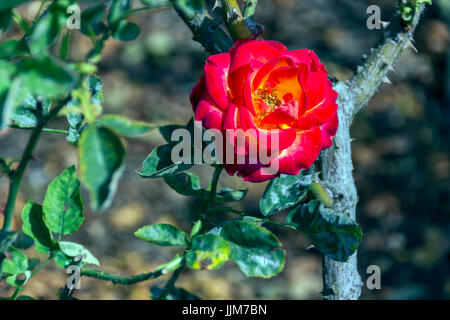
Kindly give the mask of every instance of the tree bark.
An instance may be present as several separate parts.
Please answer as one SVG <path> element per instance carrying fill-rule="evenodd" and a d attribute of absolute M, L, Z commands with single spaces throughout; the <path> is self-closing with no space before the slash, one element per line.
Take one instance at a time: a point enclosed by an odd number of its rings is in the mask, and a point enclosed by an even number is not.
<path fill-rule="evenodd" d="M 366 105 L 382 83 L 390 83 L 387 77 L 388 73 L 393 70 L 400 56 L 407 47 L 415 50 L 412 44 L 413 33 L 419 21 L 420 16 L 424 8 L 424 3 L 417 8 L 411 21 L 407 22 L 402 19 L 401 11 L 397 13 L 387 27 L 383 29 L 383 39 L 377 47 L 372 50 L 364 65 L 358 68 L 356 75 L 346 83 L 338 82 L 333 88 L 340 94 L 337 101 L 338 107 L 339 127 L 332 146 L 321 153 L 322 176 L 322 183 L 333 193 L 334 201 L 330 209 L 343 213 L 356 220 L 356 208 L 358 200 L 357 192 L 352 174 L 353 168 L 351 153 L 351 146 L 350 127 L 355 116 L 359 110 Z M 325 299 L 336 300 L 357 300 L 361 294 L 362 283 L 357 264 L 357 251 L 345 262 L 339 262 L 323 256 L 323 289 L 322 294 Z"/>

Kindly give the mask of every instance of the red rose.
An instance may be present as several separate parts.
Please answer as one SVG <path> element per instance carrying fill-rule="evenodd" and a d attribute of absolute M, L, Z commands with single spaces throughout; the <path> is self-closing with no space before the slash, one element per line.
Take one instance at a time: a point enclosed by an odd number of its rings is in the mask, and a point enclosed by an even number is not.
<path fill-rule="evenodd" d="M 238 40 L 228 52 L 210 56 L 207 60 L 204 69 L 204 74 L 191 93 L 191 101 L 197 121 L 202 121 L 204 128 L 221 130 L 230 129 L 255 129 L 259 135 L 273 139 L 278 138 L 279 144 L 275 161 L 279 161 L 277 174 L 268 173 L 266 169 L 270 164 L 255 163 L 257 164 L 224 164 L 226 171 L 231 175 L 237 174 L 247 181 L 258 182 L 273 178 L 281 173 L 295 175 L 301 170 L 309 168 L 316 159 L 322 149 L 330 147 L 338 127 L 337 108 L 337 94 L 333 89 L 326 70 L 313 51 L 305 49 L 288 51 L 284 45 L 274 41 L 252 40 Z M 258 143 L 258 137 L 255 142 L 252 138 L 246 143 Z"/>

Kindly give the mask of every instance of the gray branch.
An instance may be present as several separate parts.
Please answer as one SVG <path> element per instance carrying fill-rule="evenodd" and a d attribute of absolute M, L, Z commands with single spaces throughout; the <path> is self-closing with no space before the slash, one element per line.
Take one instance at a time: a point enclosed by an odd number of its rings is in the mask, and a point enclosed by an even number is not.
<path fill-rule="evenodd" d="M 337 212 L 341 212 L 356 220 L 356 207 L 358 200 L 357 191 L 352 173 L 353 169 L 351 154 L 351 146 L 350 127 L 354 117 L 360 109 L 366 105 L 382 83 L 386 81 L 388 72 L 393 69 L 399 57 L 406 48 L 411 46 L 413 33 L 424 7 L 422 4 L 415 13 L 410 23 L 403 21 L 400 14 L 396 15 L 384 32 L 384 39 L 371 53 L 363 66 L 358 68 L 357 74 L 347 83 L 340 82 L 333 88 L 339 93 L 338 104 L 339 127 L 332 147 L 323 151 L 321 155 L 322 173 L 322 183 L 333 192 L 334 202 L 331 208 Z M 347 262 L 338 262 L 326 257 L 323 258 L 323 295 L 325 299 L 340 300 L 357 300 L 361 293 L 362 282 L 357 267 L 357 252 L 351 256 Z"/>

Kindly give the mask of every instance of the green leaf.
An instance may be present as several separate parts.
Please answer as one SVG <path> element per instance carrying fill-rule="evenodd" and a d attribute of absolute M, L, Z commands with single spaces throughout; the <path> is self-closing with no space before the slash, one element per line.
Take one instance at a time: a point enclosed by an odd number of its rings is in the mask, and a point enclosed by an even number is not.
<path fill-rule="evenodd" d="M 69 69 L 58 63 L 49 57 L 44 57 L 37 59 L 23 59 L 18 64 L 19 77 L 22 84 L 29 89 L 31 93 L 41 96 L 48 97 L 56 97 L 68 92 L 69 92 L 74 84 L 74 79 Z"/>
<path fill-rule="evenodd" d="M 269 278 L 274 276 L 280 272 L 284 266 L 286 252 L 281 247 L 282 245 L 275 235 L 265 228 L 246 221 L 238 220 L 233 220 L 224 224 L 220 231 L 220 236 L 230 243 L 231 251 L 231 257 L 246 276 Z"/>
<path fill-rule="evenodd" d="M 11 9 L 7 9 L 5 10 L 0 10 L 0 31 L 6 32 L 10 27 L 11 25 L 12 20 L 11 13 L 12 15 L 12 11 Z"/>
<path fill-rule="evenodd" d="M 108 16 L 108 22 L 112 25 L 116 24 L 122 17 L 124 13 L 130 9 L 131 5 L 130 0 L 113 0 L 110 7 L 110 12 Z"/>
<path fill-rule="evenodd" d="M 77 243 L 65 241 L 61 241 L 58 243 L 61 251 L 61 252 L 70 257 L 75 258 L 78 256 L 83 259 L 80 261 L 84 264 L 91 264 L 95 265 L 100 266 L 100 264 L 97 258 L 87 249 L 82 245 Z"/>
<path fill-rule="evenodd" d="M 158 178 L 171 175 L 190 169 L 194 164 L 177 163 L 173 163 L 171 159 L 171 154 L 174 144 L 167 144 L 165 145 L 159 146 L 152 150 L 152 151 L 148 156 L 143 163 L 142 167 L 142 171 L 137 173 L 143 178 Z"/>
<path fill-rule="evenodd" d="M 190 233 L 190 237 L 191 239 L 199 233 L 202 228 L 203 225 L 202 220 L 199 220 L 195 222 L 193 227 L 192 228 Z"/>
<path fill-rule="evenodd" d="M 129 118 L 119 115 L 105 115 L 96 121 L 99 123 L 99 124 L 112 130 L 116 133 L 122 136 L 129 137 L 135 137 L 140 136 L 149 132 L 155 128 L 155 126 L 149 123 L 129 119 Z"/>
<path fill-rule="evenodd" d="M 169 0 L 141 0 L 140 2 L 144 5 L 150 8 L 159 8 L 164 6 L 168 6 L 171 4 Z"/>
<path fill-rule="evenodd" d="M 182 129 L 186 127 L 182 125 L 170 124 L 171 125 L 167 125 L 159 127 L 159 130 L 164 139 L 169 143 L 172 142 L 171 139 L 172 133 L 177 129 Z"/>
<path fill-rule="evenodd" d="M 17 268 L 20 272 L 18 273 L 22 273 L 28 270 L 28 259 L 26 255 L 21 251 L 15 248 L 11 247 L 10 249 L 11 253 L 11 261 Z"/>
<path fill-rule="evenodd" d="M 82 180 L 91 195 L 91 206 L 93 210 L 105 209 L 109 207 L 116 191 L 118 180 L 123 170 L 123 164 L 125 153 L 125 148 L 120 139 L 109 129 L 92 125 L 83 130 L 79 143 L 80 171 Z"/>
<path fill-rule="evenodd" d="M 90 99 L 92 104 L 101 104 L 104 102 L 103 89 L 103 84 L 100 78 L 99 77 L 94 75 L 95 76 L 89 76 L 87 77 L 88 85 L 88 90 L 90 91 L 91 95 L 91 99 Z"/>
<path fill-rule="evenodd" d="M 67 60 L 69 52 L 70 43 L 71 37 L 71 33 L 67 31 L 63 34 L 61 41 L 60 47 L 59 50 L 59 57 L 63 60 Z"/>
<path fill-rule="evenodd" d="M 38 99 L 34 96 L 23 86 L 19 86 L 14 99 L 13 103 L 15 104 L 14 111 L 11 117 L 15 124 L 22 128 L 26 128 L 35 127 L 38 122 L 38 117 L 42 115 L 46 115 L 49 113 L 51 105 L 51 99 Z"/>
<path fill-rule="evenodd" d="M 233 190 L 229 188 L 224 188 L 216 192 L 216 201 L 219 202 L 229 202 L 242 200 L 246 195 L 248 191 L 248 189 Z"/>
<path fill-rule="evenodd" d="M 323 208 L 318 201 L 315 200 L 294 209 L 289 213 L 286 223 L 307 234 L 313 245 L 324 254 L 333 259 L 339 261 L 345 261 L 357 250 L 363 235 L 360 228 L 356 222 L 348 216 L 342 213 Z"/>
<path fill-rule="evenodd" d="M 268 185 L 259 203 L 261 213 L 265 216 L 271 215 L 282 210 L 293 206 L 303 199 L 306 195 L 313 180 L 314 171 L 312 167 L 310 169 L 301 171 L 298 175 L 288 175 L 282 174 L 278 177 L 273 179 Z"/>
<path fill-rule="evenodd" d="M 62 173 L 49 184 L 43 203 L 44 221 L 48 228 L 53 232 L 62 235 L 69 235 L 75 232 L 80 227 L 84 220 L 83 211 L 83 204 L 80 191 L 81 183 L 76 174 L 75 166 L 71 166 L 63 171 Z"/>
<path fill-rule="evenodd" d="M 0 230 L 0 261 L 3 254 L 7 252 L 17 237 L 17 232 L 7 231 Z"/>
<path fill-rule="evenodd" d="M 56 245 L 52 238 L 51 234 L 44 222 L 42 207 L 30 200 L 23 209 L 22 214 L 22 222 L 23 220 L 22 230 L 25 234 L 31 237 L 35 242 L 35 247 L 38 252 L 46 253 L 52 250 Z"/>
<path fill-rule="evenodd" d="M 153 287 L 152 287 L 150 292 L 150 296 L 152 300 L 200 300 L 200 298 L 184 289 L 180 288 L 174 287 L 168 290 L 163 288 L 160 288 L 155 286 Z"/>
<path fill-rule="evenodd" d="M 137 24 L 130 22 L 126 20 L 121 20 L 117 25 L 114 30 L 113 33 L 113 37 L 118 40 L 125 41 L 130 41 L 135 40 L 138 36 L 140 32 L 140 28 Z"/>
<path fill-rule="evenodd" d="M 64 254 L 62 251 L 58 250 L 54 250 L 52 253 L 53 255 L 53 259 L 56 264 L 57 265 L 61 268 L 64 269 L 69 266 L 73 259 L 72 259 Z"/>
<path fill-rule="evenodd" d="M 25 41 L 21 39 L 9 39 L 0 43 L 0 59 L 10 60 L 19 56 L 29 54 L 29 49 Z"/>
<path fill-rule="evenodd" d="M 164 177 L 165 183 L 178 193 L 182 195 L 189 196 L 202 196 L 205 190 L 201 189 L 200 180 L 198 176 L 191 172 L 183 172 L 170 176 Z"/>
<path fill-rule="evenodd" d="M 230 246 L 225 240 L 218 236 L 213 234 L 206 234 L 193 237 L 191 248 L 187 253 L 186 260 L 187 265 L 196 270 L 209 270 L 218 268 L 224 264 L 228 260 L 230 253 Z"/>
<path fill-rule="evenodd" d="M 17 79 L 12 82 L 12 77 L 15 71 L 15 67 L 11 64 L 3 60 L 0 60 L 0 130 L 4 127 L 8 125 L 12 115 L 17 107 L 16 98 L 19 93 L 20 83 Z"/>
<path fill-rule="evenodd" d="M 10 258 L 6 258 L 1 261 L 0 267 L 1 273 L 12 275 L 7 278 L 7 283 L 12 286 L 17 286 L 25 284 L 31 276 L 31 270 L 38 264 L 38 259 L 33 259 L 29 260 L 24 253 L 19 250 L 15 248 L 11 247 L 10 250 L 11 254 Z"/>
<path fill-rule="evenodd" d="M 141 228 L 135 232 L 135 236 L 145 241 L 156 245 L 163 246 L 187 246 L 187 241 L 186 234 L 175 226 L 167 224 L 155 224 L 147 226 Z"/>
<path fill-rule="evenodd" d="M 92 32 L 95 36 L 103 33 L 106 27 L 102 20 L 106 11 L 106 7 L 104 3 L 97 5 L 82 10 L 81 15 L 81 32 L 86 35 L 90 35 Z"/>
<path fill-rule="evenodd" d="M 59 22 L 58 13 L 53 5 L 47 12 L 47 14 L 40 19 L 33 29 L 33 31 L 30 37 L 30 50 L 33 56 L 37 56 L 41 55 L 47 52 L 49 47 L 55 42 L 59 34 L 60 27 Z"/>

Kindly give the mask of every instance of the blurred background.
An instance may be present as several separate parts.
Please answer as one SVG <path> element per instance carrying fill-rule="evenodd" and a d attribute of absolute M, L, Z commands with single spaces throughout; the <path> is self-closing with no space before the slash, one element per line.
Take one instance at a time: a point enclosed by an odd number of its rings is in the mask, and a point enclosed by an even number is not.
<path fill-rule="evenodd" d="M 368 106 L 359 113 L 352 126 L 354 170 L 359 196 L 357 215 L 365 236 L 358 252 L 360 272 L 364 283 L 369 275 L 365 272 L 369 265 L 379 265 L 381 269 L 381 290 L 368 290 L 364 285 L 362 299 L 450 299 L 449 223 L 450 199 L 449 127 L 450 123 L 450 0 L 433 0 L 434 5 L 427 9 L 416 32 L 415 41 L 418 53 L 407 51 L 390 77 L 392 85 L 383 84 Z M 105 113 L 120 113 L 136 119 L 159 123 L 186 123 L 192 115 L 188 94 L 199 79 L 207 55 L 199 44 L 193 41 L 191 33 L 171 7 L 153 12 L 141 12 L 131 18 L 143 29 L 137 40 L 130 42 L 108 41 L 99 68 L 99 75 L 104 84 Z M 164 140 L 155 130 L 146 137 L 127 140 L 127 165 L 111 208 L 104 212 L 91 212 L 86 207 L 85 220 L 81 230 L 66 239 L 84 244 L 100 260 L 103 270 L 124 275 L 130 275 L 151 270 L 160 264 L 171 259 L 178 249 L 156 247 L 135 238 L 133 233 L 141 226 L 158 222 L 174 223 L 186 231 L 190 230 L 200 201 L 178 195 L 161 180 L 142 180 L 135 172 L 150 151 Z M 383 20 L 389 20 L 395 9 L 395 0 L 260 0 L 255 19 L 264 24 L 266 30 L 262 38 L 281 41 L 290 49 L 308 48 L 316 51 L 330 74 L 340 80 L 348 80 L 379 37 L 379 31 L 366 29 L 367 8 L 371 3 L 381 6 Z M 271 279 L 246 278 L 232 262 L 215 271 L 185 271 L 176 284 L 206 299 L 320 299 L 322 286 L 320 254 L 307 249 L 310 243 L 306 237 L 296 232 L 274 228 L 287 250 L 287 262 L 282 273 Z M 28 199 L 41 203 L 48 183 L 66 167 L 78 163 L 76 149 L 67 143 L 62 135 L 44 133 L 25 175 L 16 207 L 15 229 L 20 227 L 19 213 Z M 115 286 L 99 280 L 82 278 L 81 285 L 75 296 L 81 299 L 149 299 L 149 286 L 164 284 L 168 276 L 131 286 Z M 28 283 L 23 294 L 46 299 L 56 299 L 55 293 L 65 282 L 67 275 L 60 268 L 50 264 Z M 250 184 L 224 174 L 219 186 L 250 187 L 246 200 L 234 206 L 258 216 L 258 203 L 266 184 Z M 30 132 L 11 129 L 0 132 L 0 154 L 7 158 L 19 158 Z M 90 48 L 90 40 L 76 31 L 69 57 L 74 61 L 80 60 Z M 8 180 L 2 176 L 0 180 L 0 208 L 6 202 Z M 21 13 L 32 19 L 39 6 L 38 2 L 21 7 Z M 212 173 L 210 168 L 197 167 L 193 170 L 207 183 Z M 63 118 L 51 124 L 51 128 L 65 128 L 67 122 Z M 12 290 L 0 283 L 0 295 L 11 294 Z M 83 197 L 87 203 L 88 195 L 84 192 Z"/>

